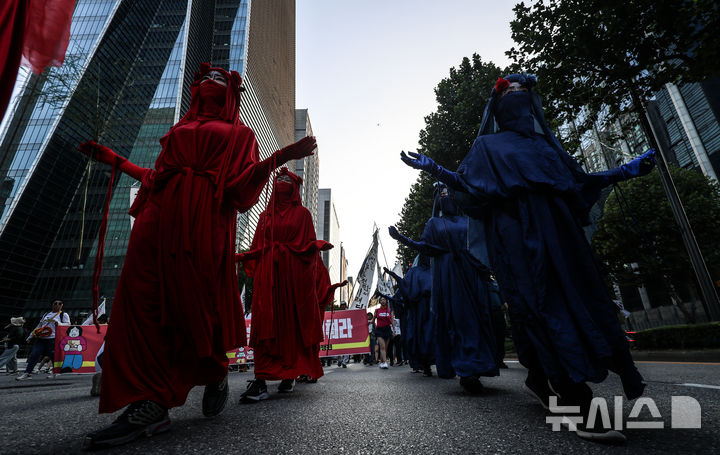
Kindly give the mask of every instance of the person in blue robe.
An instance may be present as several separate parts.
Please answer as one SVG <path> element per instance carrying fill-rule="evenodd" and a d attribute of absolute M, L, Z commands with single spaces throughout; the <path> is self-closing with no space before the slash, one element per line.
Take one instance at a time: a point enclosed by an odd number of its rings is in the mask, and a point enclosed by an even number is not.
<path fill-rule="evenodd" d="M 490 320 L 488 280 L 490 275 L 488 267 L 471 255 L 467 248 L 468 218 L 459 213 L 446 186 L 441 184 L 436 190 L 436 211 L 427 223 L 420 240 L 416 242 L 400 234 L 393 225 L 389 229 L 391 237 L 431 258 L 432 289 L 431 294 L 431 310 L 435 326 L 436 342 L 436 368 L 439 377 L 448 378 L 460 377 L 460 383 L 467 393 L 479 393 L 483 388 L 479 376 L 495 376 L 499 374 L 495 359 L 494 336 Z"/>
<path fill-rule="evenodd" d="M 469 235 L 472 254 L 491 265 L 509 307 L 513 336 L 520 362 L 529 370 L 525 385 L 547 408 L 550 395 L 557 395 L 565 404 L 580 405 L 583 413 L 588 410 L 593 393 L 585 382 L 602 382 L 610 370 L 619 374 L 626 397 L 632 400 L 642 395 L 645 385 L 631 358 L 627 341 L 617 319 L 615 308 L 601 275 L 593 253 L 582 231 L 589 211 L 603 187 L 649 173 L 655 163 L 653 149 L 617 168 L 597 173 L 586 173 L 562 147 L 545 122 L 539 96 L 534 91 L 535 77 L 527 74 L 515 74 L 498 79 L 485 112 L 478 137 L 455 173 L 445 169 L 419 153 L 401 154 L 401 159 L 410 166 L 427 171 L 456 191 L 456 201 L 471 218 Z"/>
<path fill-rule="evenodd" d="M 402 297 L 404 309 L 404 315 L 400 318 L 405 351 L 411 367 L 414 371 L 423 371 L 424 376 L 432 376 L 431 365 L 435 363 L 435 343 L 434 326 L 430 310 L 431 282 L 432 278 L 431 274 L 429 257 L 421 254 L 417 256 L 412 266 L 402 278 L 386 268 L 386 273 L 393 277 L 398 285 L 398 292 Z"/>

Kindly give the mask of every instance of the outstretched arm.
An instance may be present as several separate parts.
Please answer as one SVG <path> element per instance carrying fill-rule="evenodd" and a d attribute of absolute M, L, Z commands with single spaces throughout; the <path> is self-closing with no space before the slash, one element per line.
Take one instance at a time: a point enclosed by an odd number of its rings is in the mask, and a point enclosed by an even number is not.
<path fill-rule="evenodd" d="M 589 174 L 592 182 L 602 187 L 648 174 L 654 167 L 656 163 L 655 150 L 651 149 L 640 156 L 635 158 L 629 162 L 616 168 L 605 171 Z"/>
<path fill-rule="evenodd" d="M 401 234 L 394 226 L 389 226 L 389 232 L 390 236 L 394 239 L 408 247 L 420 251 L 425 251 L 425 245 L 421 242 L 417 242 Z"/>
<path fill-rule="evenodd" d="M 428 157 L 419 153 L 409 152 L 406 155 L 404 151 L 401 152 L 401 160 L 410 167 L 428 172 L 436 178 L 450 187 L 455 190 L 462 190 L 463 188 L 457 174 L 444 168 L 436 163 Z"/>
<path fill-rule="evenodd" d="M 389 275 L 398 283 L 400 283 L 400 282 L 403 278 L 398 275 L 386 267 L 385 268 L 384 266 L 383 271 Z"/>
<path fill-rule="evenodd" d="M 294 159 L 298 159 L 313 155 L 313 151 L 317 148 L 317 142 L 314 136 L 307 136 L 294 143 L 274 152 L 271 156 L 255 165 L 258 176 L 264 176 L 265 179 L 275 168 L 281 167 L 289 161 Z"/>
<path fill-rule="evenodd" d="M 141 182 L 144 176 L 150 169 L 141 167 L 134 164 L 127 159 L 120 156 L 109 148 L 93 141 L 81 143 L 77 149 L 84 154 L 96 160 L 110 165 L 116 167 L 129 176 Z"/>

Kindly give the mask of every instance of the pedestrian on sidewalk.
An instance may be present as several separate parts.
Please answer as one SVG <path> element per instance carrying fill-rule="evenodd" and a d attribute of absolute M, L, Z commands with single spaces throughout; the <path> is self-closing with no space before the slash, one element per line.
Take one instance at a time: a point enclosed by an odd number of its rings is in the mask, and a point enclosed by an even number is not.
<path fill-rule="evenodd" d="M 0 353 L 0 369 L 4 366 L 6 367 L 6 373 L 9 375 L 17 373 L 17 353 L 21 344 L 23 343 L 27 335 L 23 326 L 26 321 L 23 317 L 12 317 L 9 324 L 5 327 L 8 333 L 2 340 L 4 344 L 5 349 L 1 355 Z"/>
<path fill-rule="evenodd" d="M 43 357 L 49 357 L 51 364 L 51 369 L 54 359 L 55 339 L 57 326 L 70 326 L 70 319 L 68 314 L 63 311 L 63 301 L 59 299 L 54 299 L 51 304 L 51 311 L 45 314 L 41 319 L 37 326 L 32 332 L 29 338 L 33 340 L 33 346 L 27 361 L 27 365 L 24 373 L 15 379 L 21 381 L 31 379 L 31 374 L 38 361 Z M 47 376 L 50 379 L 55 378 L 54 372 Z"/>

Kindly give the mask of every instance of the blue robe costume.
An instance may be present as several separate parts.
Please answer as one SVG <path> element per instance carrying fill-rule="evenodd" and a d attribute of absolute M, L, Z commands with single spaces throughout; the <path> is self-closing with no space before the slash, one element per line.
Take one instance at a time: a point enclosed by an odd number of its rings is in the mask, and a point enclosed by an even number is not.
<path fill-rule="evenodd" d="M 431 301 L 431 310 L 436 337 L 435 361 L 438 376 L 444 378 L 479 376 L 495 376 L 499 374 L 495 359 L 495 344 L 489 311 L 488 268 L 470 254 L 467 247 L 468 217 L 457 214 L 450 196 L 439 198 L 440 202 L 436 207 L 442 207 L 442 216 L 433 216 L 427 223 L 419 243 L 401 236 L 400 241 L 430 257 L 432 282 Z"/>
<path fill-rule="evenodd" d="M 615 308 L 597 266 L 593 252 L 582 231 L 588 212 L 603 186 L 612 183 L 616 170 L 587 175 L 563 149 L 544 121 L 538 96 L 532 91 L 507 93 L 503 98 L 491 97 L 478 137 L 456 172 L 456 202 L 472 217 L 470 231 L 473 255 L 490 262 L 508 305 L 514 339 L 520 362 L 531 371 L 543 371 L 551 381 L 562 382 L 568 378 L 575 383 L 604 381 L 610 369 L 620 375 L 626 395 L 630 400 L 641 395 L 645 385 L 631 358 L 625 335 L 618 322 Z"/>
<path fill-rule="evenodd" d="M 398 284 L 398 292 L 402 297 L 402 304 L 401 329 L 405 352 L 411 368 L 416 370 L 425 368 L 435 363 L 435 341 L 434 326 L 430 311 L 431 281 L 432 279 L 429 260 L 419 255 L 414 264 L 402 278 L 390 272 Z"/>

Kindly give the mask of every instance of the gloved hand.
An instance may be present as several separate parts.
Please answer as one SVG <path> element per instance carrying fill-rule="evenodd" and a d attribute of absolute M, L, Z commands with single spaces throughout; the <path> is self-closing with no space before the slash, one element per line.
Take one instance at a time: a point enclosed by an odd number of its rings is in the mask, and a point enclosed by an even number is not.
<path fill-rule="evenodd" d="M 80 144 L 77 149 L 84 154 L 100 162 L 111 165 L 118 165 L 123 163 L 126 159 L 118 155 L 107 147 L 97 143 L 91 140 Z"/>
<path fill-rule="evenodd" d="M 413 168 L 425 171 L 429 173 L 434 176 L 437 176 L 439 173 L 440 167 L 430 158 L 422 154 L 413 152 L 408 152 L 406 155 L 404 151 L 401 151 L 401 159 L 404 163 Z"/>
<path fill-rule="evenodd" d="M 317 147 L 317 142 L 314 136 L 308 136 L 301 139 L 295 143 L 287 146 L 277 151 L 277 158 L 276 162 L 278 167 L 294 159 L 299 159 L 313 154 L 313 150 Z"/>
<path fill-rule="evenodd" d="M 389 234 L 391 237 L 392 238 L 396 240 L 399 240 L 402 236 L 399 232 L 394 226 L 391 226 L 387 229 L 389 230 Z"/>
<path fill-rule="evenodd" d="M 654 149 L 651 149 L 640 156 L 635 158 L 629 162 L 619 167 L 623 176 L 624 180 L 646 175 L 652 170 L 656 163 L 656 153 Z"/>
<path fill-rule="evenodd" d="M 404 151 L 401 152 L 401 160 L 408 165 L 416 169 L 424 170 L 451 188 L 457 190 L 461 189 L 457 174 L 442 167 L 428 157 L 419 153 L 409 152 L 406 155 Z"/>

